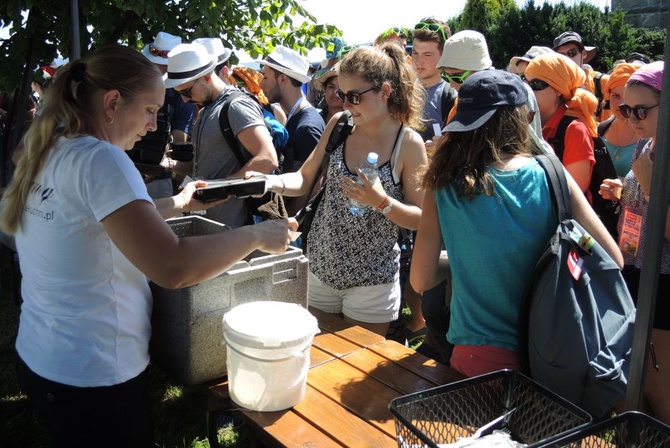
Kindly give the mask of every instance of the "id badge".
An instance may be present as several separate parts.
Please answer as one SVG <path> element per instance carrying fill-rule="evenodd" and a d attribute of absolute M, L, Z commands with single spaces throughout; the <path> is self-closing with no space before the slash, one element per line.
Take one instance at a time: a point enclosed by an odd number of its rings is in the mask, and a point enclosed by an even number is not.
<path fill-rule="evenodd" d="M 623 224 L 619 240 L 619 246 L 623 253 L 633 256 L 636 256 L 638 252 L 642 225 L 642 216 L 625 209 L 624 214 Z"/>

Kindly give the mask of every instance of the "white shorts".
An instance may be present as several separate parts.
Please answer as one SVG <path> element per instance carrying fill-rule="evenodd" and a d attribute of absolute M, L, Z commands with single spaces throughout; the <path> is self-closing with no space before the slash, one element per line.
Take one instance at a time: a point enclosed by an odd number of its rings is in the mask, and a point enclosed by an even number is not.
<path fill-rule="evenodd" d="M 400 305 L 400 287 L 398 275 L 393 283 L 379 285 L 354 287 L 342 290 L 332 288 L 324 283 L 314 274 L 310 271 L 308 275 L 308 305 L 327 313 L 342 313 L 347 317 L 361 322 L 372 323 L 385 323 L 393 321 L 398 318 Z"/>

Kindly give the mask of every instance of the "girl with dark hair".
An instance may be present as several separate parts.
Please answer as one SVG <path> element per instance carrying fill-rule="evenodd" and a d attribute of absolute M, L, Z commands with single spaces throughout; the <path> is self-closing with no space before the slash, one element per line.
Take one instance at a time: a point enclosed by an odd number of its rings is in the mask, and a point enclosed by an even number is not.
<path fill-rule="evenodd" d="M 558 224 L 544 170 L 532 156 L 528 124 L 531 117 L 526 106 L 527 93 L 518 75 L 496 70 L 485 70 L 470 75 L 460 88 L 456 114 L 446 128 L 446 136 L 440 142 L 423 178 L 426 193 L 411 266 L 410 281 L 416 291 L 424 292 L 443 280 L 438 265 L 442 241 L 449 257 L 451 270 L 451 317 L 447 338 L 455 346 L 450 361 L 452 367 L 469 377 L 506 368 L 517 370 L 521 368 L 517 352 L 519 304 L 527 278 Z M 593 211 L 573 179 L 567 175 L 574 218 L 621 264 L 621 256 L 614 241 Z"/>

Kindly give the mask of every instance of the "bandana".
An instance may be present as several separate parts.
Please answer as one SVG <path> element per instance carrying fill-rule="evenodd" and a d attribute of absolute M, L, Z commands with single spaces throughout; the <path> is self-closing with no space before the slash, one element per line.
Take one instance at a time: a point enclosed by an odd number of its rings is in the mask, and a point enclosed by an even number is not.
<path fill-rule="evenodd" d="M 586 80 L 586 75 L 583 69 L 567 57 L 559 54 L 546 54 L 533 59 L 525 70 L 526 77 L 536 78 L 546 82 L 553 88 L 560 93 L 567 106 L 566 114 L 580 119 L 587 127 L 592 137 L 596 136 L 597 121 L 593 118 L 599 101 L 596 97 L 582 87 Z"/>
<path fill-rule="evenodd" d="M 637 81 L 645 84 L 661 92 L 661 88 L 663 76 L 664 62 L 662 61 L 658 61 L 653 63 L 642 66 L 630 76 L 629 81 Z"/>

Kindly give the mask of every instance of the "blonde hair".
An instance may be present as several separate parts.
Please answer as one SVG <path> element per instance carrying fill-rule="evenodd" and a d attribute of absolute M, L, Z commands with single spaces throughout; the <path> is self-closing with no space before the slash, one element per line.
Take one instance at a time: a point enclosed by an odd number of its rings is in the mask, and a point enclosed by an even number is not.
<path fill-rule="evenodd" d="M 20 225 L 26 200 L 31 187 L 41 170 L 57 138 L 61 136 L 70 137 L 85 134 L 91 134 L 95 128 L 96 113 L 100 112 L 100 100 L 106 91 L 118 90 L 124 102 L 131 102 L 139 95 L 148 91 L 156 81 L 155 76 L 161 76 L 157 67 L 136 50 L 121 45 L 110 45 L 98 49 L 84 59 L 72 62 L 60 68 L 54 82 L 47 91 L 41 115 L 36 118 L 22 140 L 24 154 L 17 166 L 12 180 L 3 197 L 4 206 L 0 219 L 0 229 L 9 234 L 15 233 Z"/>
<path fill-rule="evenodd" d="M 403 49 L 395 43 L 388 42 L 376 47 L 366 46 L 357 48 L 346 54 L 342 60 L 338 71 L 339 75 L 352 76 L 359 76 L 380 89 L 384 81 L 389 83 L 392 89 L 388 102 L 390 116 L 413 128 L 418 128 L 422 126 L 421 114 L 425 101 L 425 91 L 421 85 L 413 67 L 407 60 Z"/>

